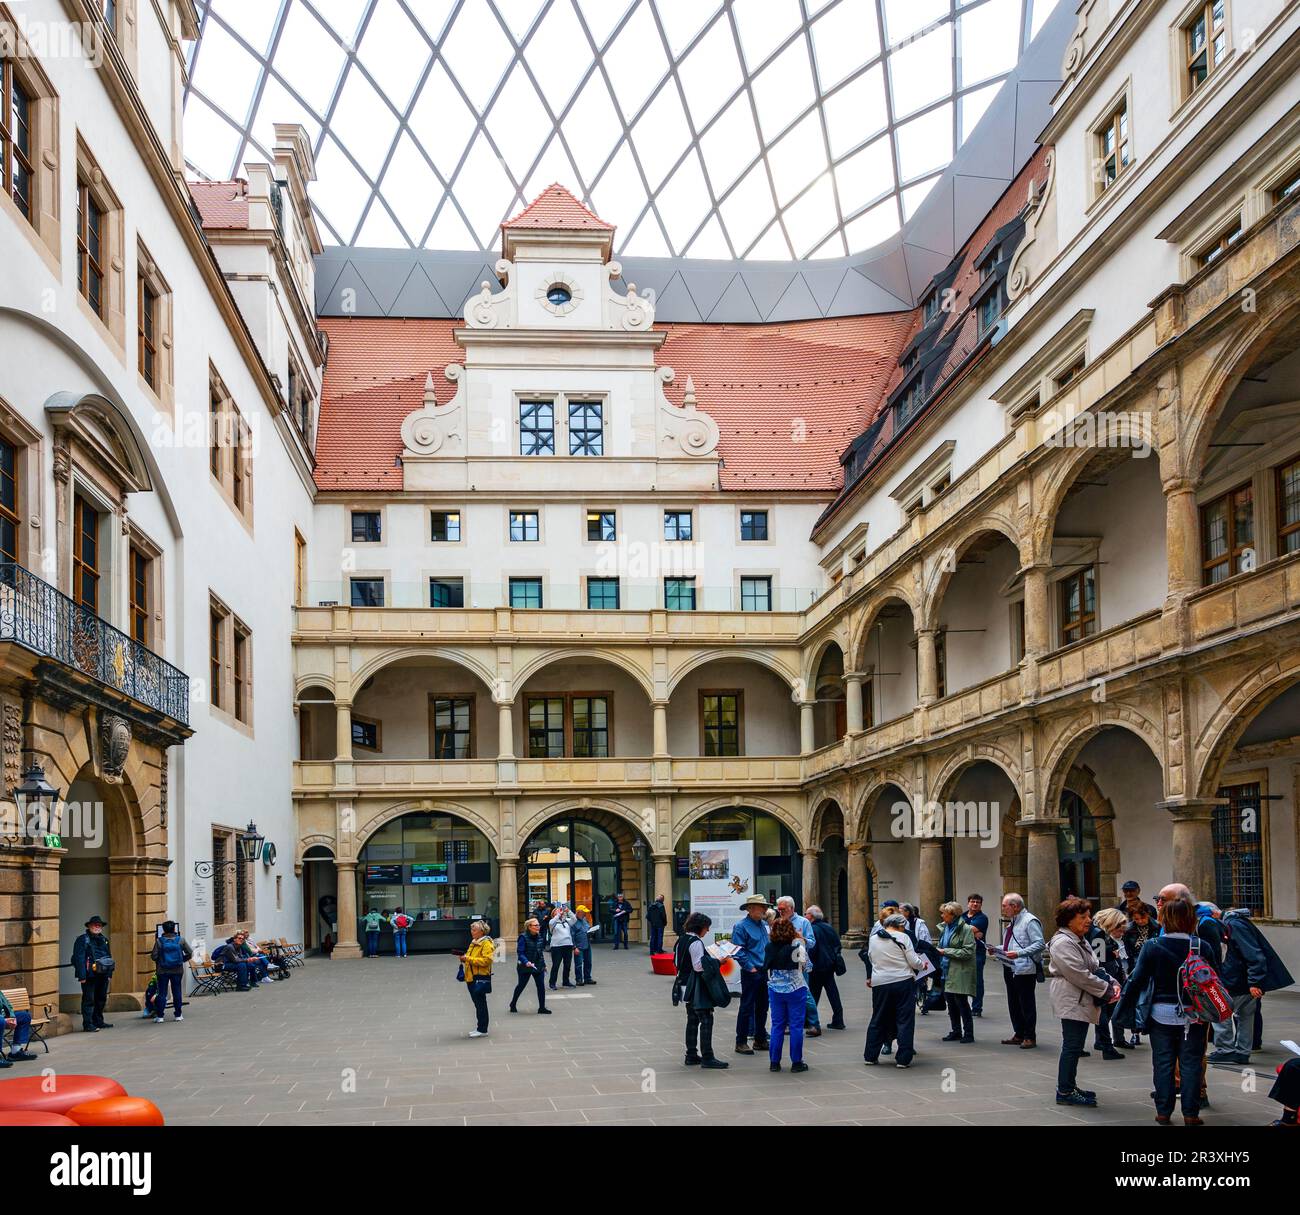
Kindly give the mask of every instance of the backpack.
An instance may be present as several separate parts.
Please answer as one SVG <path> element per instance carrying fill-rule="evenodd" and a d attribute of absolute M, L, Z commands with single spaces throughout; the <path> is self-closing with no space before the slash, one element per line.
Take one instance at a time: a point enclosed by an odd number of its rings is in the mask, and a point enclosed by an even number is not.
<path fill-rule="evenodd" d="M 179 936 L 164 936 L 160 938 L 159 965 L 167 968 L 183 966 L 184 958 Z"/>
<path fill-rule="evenodd" d="M 399 930 L 407 930 L 412 922 L 408 916 L 403 913 L 395 916 L 393 920 L 393 926 Z"/>
<path fill-rule="evenodd" d="M 1194 937 L 1189 942 L 1188 954 L 1177 972 L 1177 986 L 1180 1011 L 1189 1018 L 1210 1025 L 1216 1025 L 1231 1019 L 1233 1014 L 1232 1001 L 1214 968 L 1201 956 L 1199 939 Z"/>

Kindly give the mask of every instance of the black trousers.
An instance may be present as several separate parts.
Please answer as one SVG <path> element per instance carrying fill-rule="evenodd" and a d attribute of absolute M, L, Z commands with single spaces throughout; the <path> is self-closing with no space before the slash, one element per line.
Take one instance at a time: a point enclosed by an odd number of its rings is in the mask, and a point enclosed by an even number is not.
<path fill-rule="evenodd" d="M 476 1014 L 476 1027 L 479 1033 L 487 1033 L 489 1025 L 489 1017 L 487 997 L 487 992 L 479 989 L 487 986 L 482 980 L 466 983 Z"/>
<path fill-rule="evenodd" d="M 688 1006 L 685 1036 L 686 1055 L 689 1060 L 698 1057 L 706 1060 L 714 1058 L 712 1039 L 714 1024 L 714 1009 L 698 1010 Z"/>
<path fill-rule="evenodd" d="M 836 976 L 833 970 L 823 972 L 813 971 L 808 974 L 808 986 L 815 1004 L 819 1004 L 822 991 L 826 992 L 832 1013 L 831 1025 L 838 1026 L 843 1025 L 843 1007 L 836 981 Z"/>
<path fill-rule="evenodd" d="M 518 979 L 516 987 L 512 996 L 510 1007 L 515 1010 L 519 998 L 531 980 L 536 985 L 539 1009 L 545 1007 L 545 974 L 543 968 L 531 969 L 521 966 L 517 966 Z"/>
<path fill-rule="evenodd" d="M 1036 1036 L 1036 991 L 1037 983 L 1035 974 L 1016 975 L 1008 968 L 1004 968 L 1004 977 L 1006 985 L 1009 1011 L 1014 1035 L 1023 1039 L 1034 1040 Z"/>
<path fill-rule="evenodd" d="M 1072 1093 L 1077 1087 L 1077 1073 L 1078 1063 L 1085 1046 L 1090 1022 L 1080 1020 L 1061 1019 L 1062 1047 L 1058 1065 L 1057 1092 L 1061 1094 Z"/>
<path fill-rule="evenodd" d="M 1283 1064 L 1268 1095 L 1272 1099 L 1282 1104 L 1285 1108 L 1294 1110 L 1300 1107 L 1300 1057 L 1292 1057 Z"/>
<path fill-rule="evenodd" d="M 105 1007 L 110 981 L 109 976 L 91 975 L 82 984 L 81 1010 L 84 1028 L 103 1025 Z"/>
<path fill-rule="evenodd" d="M 763 970 L 749 971 L 741 970 L 741 998 L 736 1024 L 736 1044 L 744 1043 L 752 1034 L 756 1044 L 765 1043 L 768 1039 L 767 1023 L 769 1008 L 767 973 Z"/>
<path fill-rule="evenodd" d="M 1199 1116 L 1204 1063 L 1207 1040 L 1207 1025 L 1198 1023 L 1188 1026 L 1166 1026 L 1152 1019 L 1148 1023 L 1148 1040 L 1151 1048 L 1156 1112 L 1161 1115 L 1171 1115 L 1174 1109 L 1176 1095 L 1181 1096 L 1181 1108 L 1184 1116 Z"/>
<path fill-rule="evenodd" d="M 945 993 L 945 1000 L 950 1021 L 952 1033 L 960 1034 L 963 1038 L 973 1038 L 973 1017 L 969 997 L 964 994 L 957 994 Z"/>
<path fill-rule="evenodd" d="M 1113 1038 L 1122 1040 L 1121 1034 L 1117 1027 L 1112 1036 L 1111 1018 L 1116 1005 L 1112 1004 L 1105 1004 L 1100 1011 L 1100 1018 L 1095 1030 L 1094 1039 L 1094 1047 L 1102 1050 L 1113 1049 L 1115 1044 Z"/>
<path fill-rule="evenodd" d="M 911 1061 L 915 1053 L 913 1046 L 916 1005 L 915 1000 L 915 981 L 909 978 L 890 983 L 872 986 L 872 1016 L 867 1035 L 864 1058 L 871 1062 L 876 1062 L 884 1045 L 892 1038 L 897 1038 L 896 1062 L 905 1064 Z"/>
<path fill-rule="evenodd" d="M 549 983 L 551 987 L 555 988 L 558 975 L 562 964 L 563 968 L 563 981 L 567 986 L 571 981 L 571 971 L 573 959 L 573 950 L 571 946 L 551 948 L 551 962 Z"/>

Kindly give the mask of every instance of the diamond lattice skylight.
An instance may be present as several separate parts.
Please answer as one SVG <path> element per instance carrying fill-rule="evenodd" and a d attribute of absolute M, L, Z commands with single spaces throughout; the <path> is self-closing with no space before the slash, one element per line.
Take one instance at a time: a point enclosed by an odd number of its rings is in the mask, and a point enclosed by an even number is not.
<path fill-rule="evenodd" d="M 268 159 L 275 122 L 301 122 L 314 142 L 318 174 L 312 197 L 324 240 L 342 245 L 495 251 L 499 223 L 557 180 L 618 227 L 622 255 L 724 258 L 824 258 L 862 252 L 897 232 L 918 206 L 1059 0 L 495 0 L 198 0 L 203 33 L 192 49 L 185 126 L 187 158 L 193 171 L 215 179 L 241 175 L 245 161 Z"/>

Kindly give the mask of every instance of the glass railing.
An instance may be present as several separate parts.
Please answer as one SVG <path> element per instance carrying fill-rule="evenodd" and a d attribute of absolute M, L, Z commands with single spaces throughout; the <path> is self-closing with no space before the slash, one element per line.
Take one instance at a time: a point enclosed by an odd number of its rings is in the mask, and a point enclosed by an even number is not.
<path fill-rule="evenodd" d="M 418 608 L 444 607 L 450 610 L 489 609 L 510 606 L 523 610 L 540 608 L 567 611 L 608 610 L 647 611 L 665 607 L 663 583 L 621 583 L 616 608 L 609 598 L 588 602 L 588 585 L 548 581 L 543 585 L 540 605 L 534 596 L 529 602 L 510 603 L 507 588 L 499 582 L 463 582 L 458 603 L 432 603 L 429 582 L 388 582 L 383 589 L 383 602 L 353 602 L 351 582 L 309 583 L 303 606 Z M 740 587 L 695 585 L 695 612 L 803 612 L 823 594 L 826 588 L 772 587 L 770 598 L 743 593 Z"/>
<path fill-rule="evenodd" d="M 182 724 L 188 724 L 189 680 L 184 673 L 17 563 L 0 563 L 0 641 L 11 642 L 81 673 Z"/>

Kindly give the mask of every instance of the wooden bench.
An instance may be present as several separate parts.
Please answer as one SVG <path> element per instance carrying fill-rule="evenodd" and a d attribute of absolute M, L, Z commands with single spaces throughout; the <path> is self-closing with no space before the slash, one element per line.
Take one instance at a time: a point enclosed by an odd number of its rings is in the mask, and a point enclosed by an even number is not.
<path fill-rule="evenodd" d="M 44 1016 L 37 1017 L 33 1008 L 29 992 L 24 987 L 14 989 L 2 989 L 4 997 L 15 1012 L 27 1012 L 31 1014 L 31 1040 L 41 1043 L 48 1055 L 49 1047 L 43 1033 L 45 1026 L 50 1023 L 51 1005 L 44 1005 Z M 11 1044 L 15 1030 L 5 1026 L 0 1040 L 6 1040 Z"/>
<path fill-rule="evenodd" d="M 286 938 L 279 938 L 279 947 L 283 951 L 290 966 L 305 966 L 305 946 L 301 943 L 289 943 Z"/>

